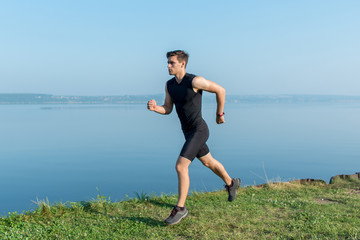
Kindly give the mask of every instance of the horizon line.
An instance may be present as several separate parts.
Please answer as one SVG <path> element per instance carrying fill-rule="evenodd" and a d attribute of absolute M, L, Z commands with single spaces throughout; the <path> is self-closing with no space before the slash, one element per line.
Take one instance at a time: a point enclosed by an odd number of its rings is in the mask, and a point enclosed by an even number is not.
<path fill-rule="evenodd" d="M 356 96 L 360 97 L 360 93 L 356 95 L 356 94 L 331 93 L 246 93 L 248 94 L 240 93 L 232 93 L 230 94 L 225 94 L 228 96 L 347 96 L 351 97 L 352 96 Z M 59 94 L 45 93 L 27 92 L 1 93 L 0 91 L 0 95 L 38 95 L 59 96 L 77 96 L 88 97 L 117 96 L 147 96 L 160 95 L 164 95 L 164 93 L 157 93 L 137 94 L 99 94 L 95 95 L 89 94 L 84 95 L 82 94 Z"/>

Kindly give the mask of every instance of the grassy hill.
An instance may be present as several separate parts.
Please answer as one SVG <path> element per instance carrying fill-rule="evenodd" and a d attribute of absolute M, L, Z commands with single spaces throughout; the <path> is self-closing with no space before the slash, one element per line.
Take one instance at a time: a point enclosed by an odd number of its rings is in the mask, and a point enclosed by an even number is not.
<path fill-rule="evenodd" d="M 233 202 L 227 202 L 227 193 L 223 191 L 198 193 L 194 192 L 188 197 L 187 206 L 190 215 L 178 225 L 167 226 L 162 222 L 170 213 L 173 206 L 176 202 L 178 196 L 149 196 L 143 193 L 136 198 L 118 202 L 111 202 L 108 198 L 99 195 L 97 199 L 91 201 L 72 203 L 61 203 L 50 206 L 45 202 L 39 202 L 39 207 L 36 211 L 20 214 L 14 213 L 5 218 L 0 218 L 0 239 L 360 239 L 360 181 L 355 179 L 346 180 L 336 179 L 333 184 L 329 184 L 318 182 L 301 184 L 300 182 L 272 183 L 261 186 L 241 188 L 237 199 Z"/>

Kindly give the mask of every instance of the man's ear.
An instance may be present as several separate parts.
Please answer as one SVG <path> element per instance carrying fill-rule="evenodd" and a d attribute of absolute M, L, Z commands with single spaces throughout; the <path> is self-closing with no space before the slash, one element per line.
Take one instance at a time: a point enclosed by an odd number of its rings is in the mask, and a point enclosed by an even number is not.
<path fill-rule="evenodd" d="M 184 69 L 186 67 L 186 63 L 187 62 L 183 61 L 182 60 L 181 65 Z"/>

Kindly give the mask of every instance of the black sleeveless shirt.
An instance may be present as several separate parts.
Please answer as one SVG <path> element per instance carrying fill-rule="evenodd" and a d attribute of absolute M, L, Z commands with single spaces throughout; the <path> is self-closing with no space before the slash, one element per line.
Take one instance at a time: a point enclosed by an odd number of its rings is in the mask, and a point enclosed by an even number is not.
<path fill-rule="evenodd" d="M 183 132 L 189 132 L 187 131 L 195 130 L 204 123 L 202 116 L 201 110 L 202 90 L 198 90 L 198 92 L 193 91 L 192 81 L 196 75 L 186 73 L 184 77 L 180 83 L 177 83 L 175 77 L 167 81 L 167 89 L 176 108 L 176 111 L 180 120 Z"/>

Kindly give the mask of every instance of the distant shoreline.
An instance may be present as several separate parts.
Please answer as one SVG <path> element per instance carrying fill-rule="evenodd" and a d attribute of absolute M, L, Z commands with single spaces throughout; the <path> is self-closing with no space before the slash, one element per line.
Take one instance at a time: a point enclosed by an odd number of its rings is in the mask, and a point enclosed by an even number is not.
<path fill-rule="evenodd" d="M 162 102 L 164 98 L 164 94 L 140 95 L 95 96 L 74 96 L 43 94 L 0 94 L 0 105 L 15 105 L 38 104 L 138 104 L 145 103 L 150 99 L 154 99 L 157 101 Z M 334 95 L 286 94 L 280 94 L 276 95 L 226 95 L 226 103 L 270 103 L 274 104 L 281 103 L 360 103 L 360 96 Z M 205 93 L 203 102 L 214 102 L 214 97 Z"/>

